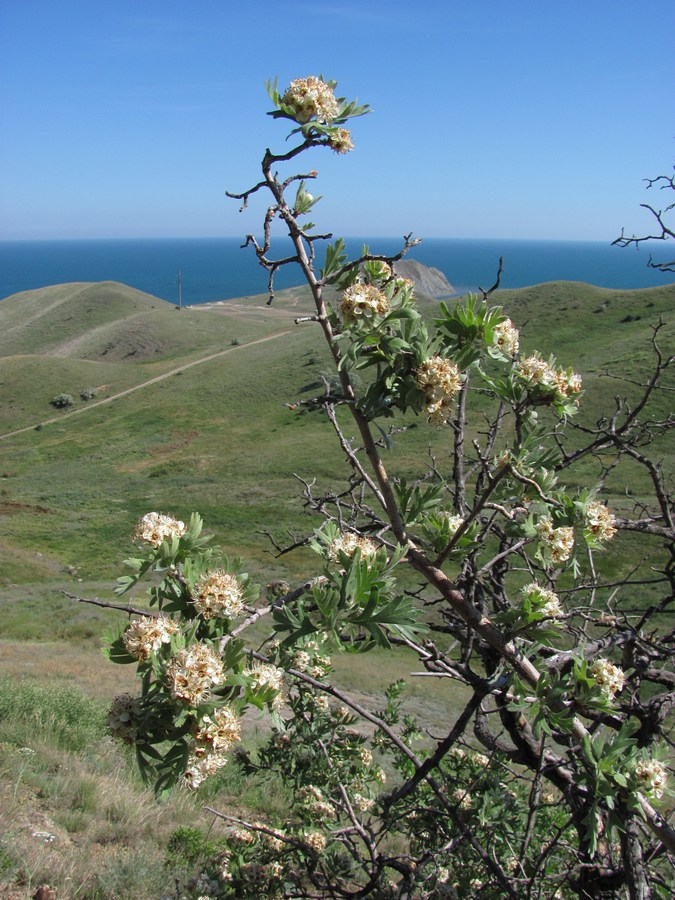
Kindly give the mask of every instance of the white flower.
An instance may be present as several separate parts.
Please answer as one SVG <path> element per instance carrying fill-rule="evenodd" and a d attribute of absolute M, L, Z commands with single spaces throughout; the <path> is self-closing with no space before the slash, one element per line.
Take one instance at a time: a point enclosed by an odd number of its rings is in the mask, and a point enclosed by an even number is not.
<path fill-rule="evenodd" d="M 493 333 L 493 342 L 506 356 L 514 356 L 518 353 L 519 347 L 519 332 L 513 325 L 510 319 L 507 318 L 496 326 Z"/>
<path fill-rule="evenodd" d="M 309 847 L 317 853 L 321 853 L 325 849 L 327 842 L 325 835 L 319 831 L 303 832 L 302 838 Z"/>
<path fill-rule="evenodd" d="M 221 569 L 215 569 L 202 575 L 195 584 L 193 592 L 192 601 L 198 612 L 206 619 L 217 617 L 233 618 L 240 614 L 244 608 L 243 594 L 244 590 L 242 585 L 236 576 Z"/>
<path fill-rule="evenodd" d="M 564 527 L 554 528 L 551 517 L 544 517 L 539 520 L 536 527 L 540 537 L 554 563 L 564 562 L 570 558 L 574 545 L 574 533 L 572 527 Z"/>
<path fill-rule="evenodd" d="M 364 766 L 370 766 L 373 760 L 372 753 L 368 748 L 362 748 L 359 754 L 361 762 Z"/>
<path fill-rule="evenodd" d="M 293 80 L 280 100 L 283 105 L 291 108 L 294 117 L 299 123 L 304 124 L 315 118 L 318 122 L 325 123 L 335 118 L 339 111 L 339 105 L 330 86 L 321 79 L 314 76 Z"/>
<path fill-rule="evenodd" d="M 297 795 L 298 799 L 303 805 L 309 814 L 321 819 L 332 819 L 336 818 L 336 814 L 335 810 L 329 801 L 327 801 L 319 788 L 311 785 L 308 785 L 299 789 Z"/>
<path fill-rule="evenodd" d="M 273 696 L 268 695 L 265 701 L 274 709 L 279 709 L 283 706 L 284 700 L 283 688 L 284 684 L 284 670 L 271 664 L 255 661 L 250 667 L 244 670 L 243 675 L 250 678 L 250 691 L 255 692 L 272 690 Z"/>
<path fill-rule="evenodd" d="M 365 813 L 370 811 L 374 805 L 374 800 L 366 797 L 359 793 L 354 793 L 352 800 L 353 806 L 360 812 Z"/>
<path fill-rule="evenodd" d="M 446 520 L 450 536 L 454 536 L 464 521 L 462 516 L 444 511 L 441 515 Z"/>
<path fill-rule="evenodd" d="M 192 755 L 188 758 L 188 762 L 186 770 L 183 774 L 183 780 L 186 786 L 195 791 L 209 776 L 214 775 L 223 767 L 227 764 L 227 757 L 217 753 L 212 753 L 201 756 Z"/>
<path fill-rule="evenodd" d="M 167 667 L 165 675 L 165 682 L 173 698 L 193 706 L 197 705 L 207 699 L 213 686 L 223 683 L 225 676 L 221 660 L 209 645 L 202 643 L 196 643 L 190 647 L 177 651 Z"/>
<path fill-rule="evenodd" d="M 329 136 L 329 141 L 331 149 L 340 154 L 345 154 L 352 150 L 354 145 L 351 139 L 351 135 L 349 130 L 345 128 L 336 128 Z"/>
<path fill-rule="evenodd" d="M 471 758 L 473 763 L 483 768 L 486 768 L 490 762 L 489 758 L 485 755 L 479 752 L 473 753 Z"/>
<path fill-rule="evenodd" d="M 436 355 L 423 361 L 418 368 L 416 375 L 417 386 L 425 392 L 425 410 L 429 423 L 437 425 L 445 425 L 449 419 L 451 414 L 451 401 L 460 390 L 464 379 L 458 366 L 452 361 Z"/>
<path fill-rule="evenodd" d="M 205 715 L 194 730 L 194 741 L 183 778 L 185 785 L 194 790 L 198 788 L 206 778 L 216 773 L 227 764 L 227 751 L 240 739 L 241 723 L 238 716 L 231 707 L 225 705 L 214 712 L 213 717 Z"/>
<path fill-rule="evenodd" d="M 622 690 L 625 682 L 625 674 L 621 668 L 615 665 L 606 659 L 600 658 L 593 663 L 589 670 L 596 682 L 609 699 Z"/>
<path fill-rule="evenodd" d="M 388 299 L 378 288 L 373 285 L 358 283 L 343 291 L 339 304 L 340 313 L 345 323 L 352 324 L 361 319 L 370 319 L 377 315 L 384 315 L 388 309 Z"/>
<path fill-rule="evenodd" d="M 663 763 L 654 759 L 639 761 L 633 768 L 633 775 L 637 782 L 639 789 L 659 799 L 662 797 L 667 785 L 667 770 Z"/>
<path fill-rule="evenodd" d="M 529 600 L 539 613 L 548 618 L 558 618 L 563 615 L 563 610 L 560 604 L 560 600 L 552 590 L 545 588 L 535 582 L 523 587 L 522 592 Z"/>
<path fill-rule="evenodd" d="M 592 501 L 586 504 L 584 512 L 586 528 L 597 540 L 604 541 L 610 540 L 616 532 L 615 517 L 605 505 L 598 501 Z"/>
<path fill-rule="evenodd" d="M 445 397 L 453 397 L 460 390 L 463 380 L 459 367 L 452 361 L 436 355 L 425 360 L 419 365 L 416 375 L 417 385 L 425 391 L 429 400 L 436 400 Z"/>
<path fill-rule="evenodd" d="M 515 371 L 517 376 L 531 388 L 538 389 L 544 396 L 544 400 L 548 397 L 552 400 L 565 400 L 572 394 L 580 393 L 582 386 L 582 381 L 579 375 L 569 370 L 555 369 L 538 355 L 535 354 L 521 361 L 516 367 Z"/>
<path fill-rule="evenodd" d="M 170 643 L 171 636 L 179 631 L 179 625 L 172 619 L 162 615 L 155 617 L 142 617 L 130 622 L 121 638 L 128 653 L 140 661 L 146 661 L 152 653 L 156 653 L 162 645 Z"/>
<path fill-rule="evenodd" d="M 377 551 L 377 545 L 370 539 L 366 537 L 357 535 L 351 532 L 343 532 L 328 545 L 326 552 L 327 558 L 332 561 L 338 561 L 340 552 L 352 558 L 358 548 L 359 549 L 361 558 L 374 555 Z"/>
<path fill-rule="evenodd" d="M 160 514 L 156 512 L 150 512 L 142 517 L 136 528 L 134 535 L 135 539 L 144 541 L 158 547 L 166 540 L 175 536 L 180 538 L 186 531 L 185 523 L 170 516 Z"/>
<path fill-rule="evenodd" d="M 213 712 L 213 718 L 207 715 L 204 716 L 195 732 L 195 743 L 201 747 L 220 752 L 228 750 L 239 740 L 241 732 L 241 722 L 235 711 L 229 705 L 224 705 Z"/>

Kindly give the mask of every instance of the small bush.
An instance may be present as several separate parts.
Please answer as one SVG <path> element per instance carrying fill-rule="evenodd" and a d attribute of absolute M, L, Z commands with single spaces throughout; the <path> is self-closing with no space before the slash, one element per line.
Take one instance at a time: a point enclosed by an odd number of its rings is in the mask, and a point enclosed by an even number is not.
<path fill-rule="evenodd" d="M 56 408 L 66 408 L 72 406 L 74 402 L 72 395 L 66 393 L 62 393 L 55 396 L 49 403 Z"/>
<path fill-rule="evenodd" d="M 80 392 L 80 399 L 83 401 L 87 401 L 93 399 L 97 396 L 97 392 L 95 388 L 86 388 Z"/>

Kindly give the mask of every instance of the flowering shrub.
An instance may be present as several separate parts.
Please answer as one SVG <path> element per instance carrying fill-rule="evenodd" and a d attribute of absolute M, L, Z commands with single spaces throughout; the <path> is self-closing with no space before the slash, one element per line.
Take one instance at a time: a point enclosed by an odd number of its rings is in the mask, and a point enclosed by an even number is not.
<path fill-rule="evenodd" d="M 124 594 L 148 576 L 151 613 L 131 610 L 132 622 L 108 641 L 110 660 L 138 666 L 140 695 L 117 697 L 108 717 L 112 734 L 135 747 L 140 770 L 161 792 L 177 784 L 194 790 L 226 765 L 238 765 L 253 780 L 274 776 L 290 797 L 285 814 L 265 822 L 211 810 L 227 827 L 227 843 L 209 871 L 211 897 L 539 897 L 668 896 L 668 860 L 675 850 L 675 834 L 666 820 L 668 767 L 659 759 L 666 745 L 673 680 L 663 614 L 672 598 L 673 507 L 662 471 L 644 449 L 673 423 L 649 418 L 649 402 L 668 365 L 654 335 L 655 365 L 639 401 L 592 426 L 572 427 L 581 399 L 581 376 L 538 352 L 522 354 L 520 332 L 488 293 L 438 307 L 430 319 L 417 308 L 412 284 L 395 276 L 395 262 L 417 243 L 409 235 L 397 256 L 348 259 L 342 239 L 327 245 L 323 269 L 315 269 L 315 227 L 302 219 L 319 201 L 305 187 L 315 173 L 280 178 L 276 168 L 320 146 L 344 153 L 353 146 L 345 122 L 368 111 L 335 95 L 335 83 L 312 76 L 295 80 L 282 94 L 268 84 L 274 118 L 291 121 L 295 145 L 283 154 L 264 153 L 262 182 L 237 197 L 245 206 L 260 191 L 270 191 L 263 243 L 247 238 L 270 277 L 290 258 L 272 259 L 269 224 L 282 219 L 315 302 L 316 315 L 304 318 L 321 331 L 335 363 L 335 384 L 326 381 L 327 394 L 306 405 L 327 415 L 349 467 L 345 488 L 321 494 L 307 481 L 304 504 L 322 519 L 306 541 L 318 563 L 301 585 L 290 585 L 271 576 L 264 599 L 239 562 L 222 559 L 202 535 L 199 515 L 185 523 L 164 514 L 148 513 L 135 529 L 141 548 L 117 588 Z M 382 700 L 365 701 L 340 688 L 331 669 L 335 653 L 367 653 L 376 647 L 393 656 L 402 671 Z M 413 478 L 399 474 L 391 435 L 408 429 L 417 415 L 435 436 L 447 437 L 447 452 Z M 598 499 L 606 475 L 625 463 L 645 470 L 654 493 L 614 512 Z M 457 707 L 441 728 L 405 702 L 411 670 L 444 686 Z M 622 567 L 611 542 L 634 532 L 641 554 L 656 553 L 650 572 Z M 249 747 L 241 719 L 252 706 L 269 716 L 269 738 L 261 748 Z M 272 625 L 270 640 L 250 646 L 247 629 L 266 618 Z M 576 465 L 590 458 L 596 461 L 600 483 L 582 488 L 590 470 Z M 658 599 L 640 604 L 635 597 L 648 585 Z M 384 432 L 384 419 L 396 419 L 395 430 Z"/>

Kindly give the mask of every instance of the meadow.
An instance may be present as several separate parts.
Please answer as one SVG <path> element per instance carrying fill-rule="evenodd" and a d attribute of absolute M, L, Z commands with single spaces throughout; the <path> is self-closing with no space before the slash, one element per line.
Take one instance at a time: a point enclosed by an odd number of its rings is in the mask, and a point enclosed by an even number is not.
<path fill-rule="evenodd" d="M 307 576 L 308 550 L 274 554 L 268 531 L 280 543 L 292 543 L 319 524 L 303 511 L 299 477 L 327 487 L 344 476 L 344 462 L 327 419 L 302 403 L 323 391 L 322 375 L 329 370 L 327 355 L 312 323 L 295 325 L 294 318 L 311 312 L 305 289 L 283 290 L 268 307 L 266 295 L 181 310 L 120 284 L 60 285 L 10 297 L 0 303 L 0 806 L 0 897 L 30 898 L 39 884 L 50 883 L 62 897 L 113 898 L 196 896 L 209 891 L 194 879 L 217 850 L 219 826 L 201 811 L 206 803 L 263 814 L 285 798 L 247 783 L 233 765 L 192 796 L 178 791 L 161 805 L 139 784 L 127 754 L 105 736 L 105 711 L 112 695 L 133 689 L 132 669 L 108 665 L 99 651 L 104 628 L 123 616 L 71 600 L 62 593 L 109 599 L 123 559 L 132 552 L 131 534 L 138 518 L 153 509 L 185 519 L 198 510 L 224 553 L 244 557 L 249 572 L 263 584 L 277 578 L 293 583 Z M 580 421 L 590 425 L 613 408 L 616 396 L 635 397 L 650 365 L 652 328 L 663 318 L 667 323 L 658 336 L 664 350 L 672 352 L 675 286 L 618 292 L 579 283 L 557 282 L 495 295 L 519 328 L 526 351 L 554 352 L 560 364 L 573 366 L 585 380 Z M 375 653 L 335 663 L 336 679 L 346 690 L 381 695 L 407 661 Z M 408 416 L 406 430 L 391 436 L 399 473 L 414 474 L 429 456 L 448 458 L 447 436 Z M 414 682 L 407 703 L 428 708 L 427 721 L 443 721 L 461 700 L 424 679 Z M 641 471 L 631 484 L 606 483 L 617 506 L 632 504 L 645 488 Z M 639 538 L 622 534 L 616 574 L 640 552 Z M 73 405 L 58 411 L 49 402 L 60 393 L 72 395 Z M 672 405 L 665 391 L 656 400 L 663 415 Z M 424 313 L 432 317 L 436 301 L 419 298 Z M 252 741 L 263 724 L 254 718 L 248 724 Z M 590 457 L 582 477 L 598 475 Z M 669 447 L 657 447 L 667 466 Z"/>

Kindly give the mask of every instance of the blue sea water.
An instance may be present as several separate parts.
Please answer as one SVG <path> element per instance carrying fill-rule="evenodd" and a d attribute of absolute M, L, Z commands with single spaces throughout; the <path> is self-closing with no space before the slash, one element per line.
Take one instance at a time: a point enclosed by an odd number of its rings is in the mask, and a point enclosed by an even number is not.
<path fill-rule="evenodd" d="M 178 298 L 177 273 L 181 269 L 183 304 L 189 305 L 267 292 L 267 273 L 258 263 L 251 248 L 242 249 L 238 238 L 194 238 L 190 239 L 144 239 L 24 241 L 0 241 L 0 299 L 21 291 L 67 282 L 118 281 L 175 304 Z M 408 257 L 442 270 L 458 294 L 494 284 L 500 256 L 504 261 L 502 288 L 518 288 L 549 281 L 581 281 L 608 288 L 629 289 L 665 285 L 673 278 L 646 267 L 650 250 L 621 249 L 602 242 L 447 239 L 425 239 Z M 274 282 L 277 289 L 303 283 L 297 264 L 280 269 Z M 402 242 L 391 238 L 365 239 L 372 253 L 396 253 Z M 354 238 L 346 242 L 351 255 L 359 254 L 364 239 Z M 280 256 L 289 251 L 281 244 Z"/>

